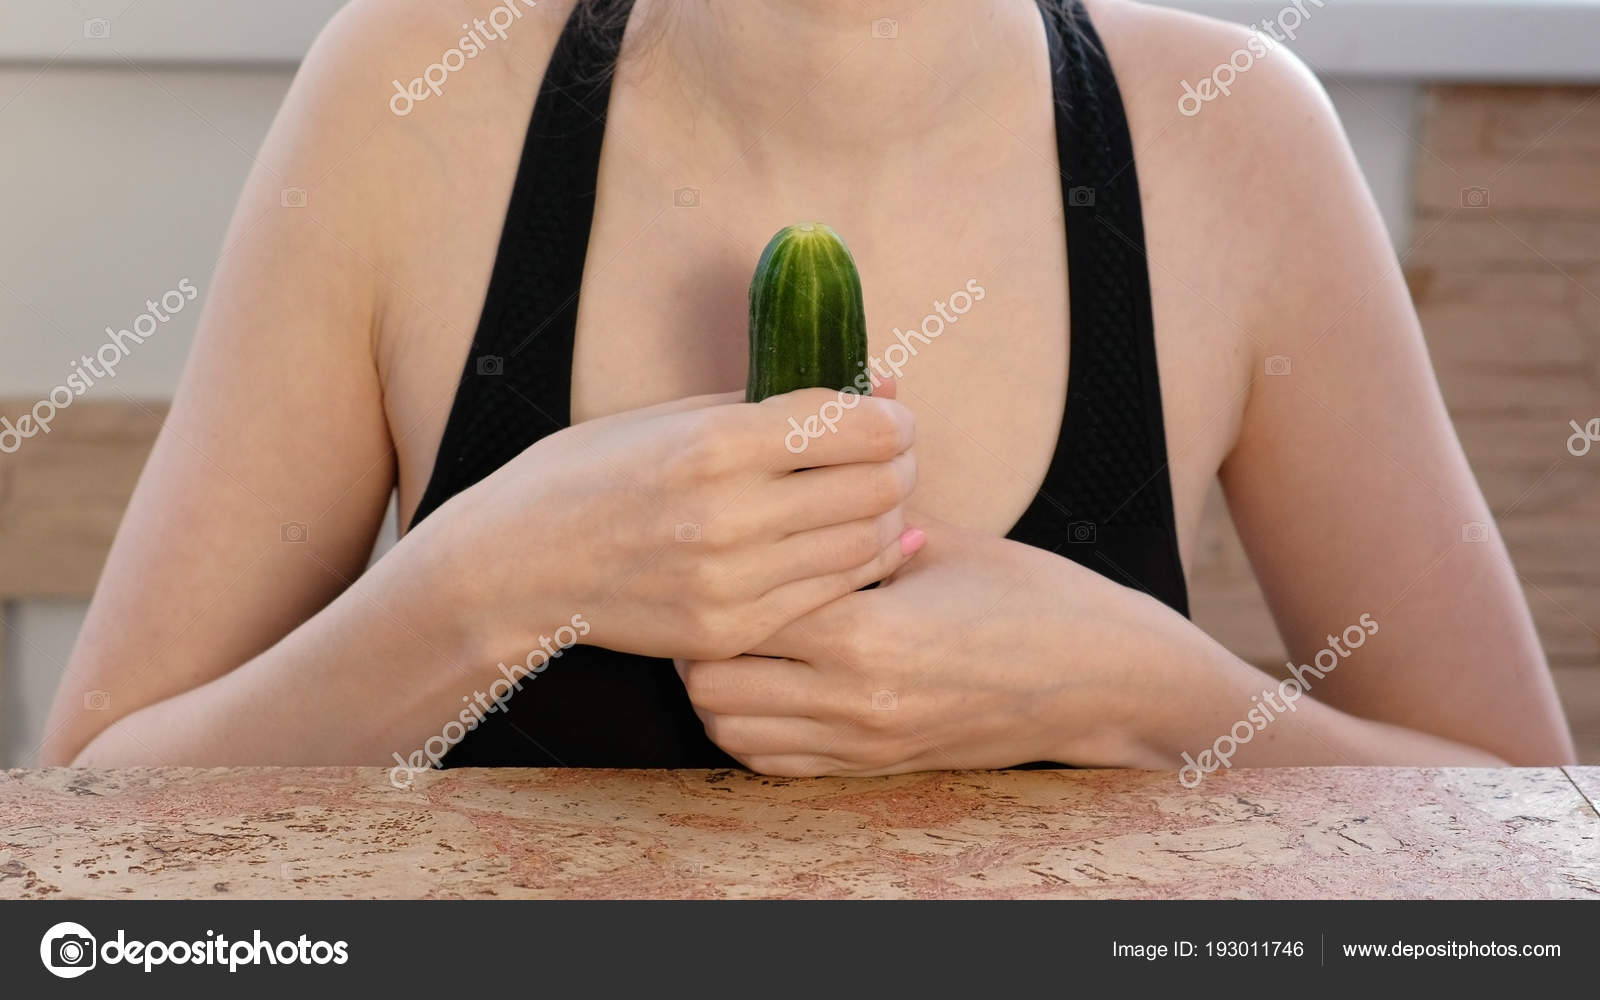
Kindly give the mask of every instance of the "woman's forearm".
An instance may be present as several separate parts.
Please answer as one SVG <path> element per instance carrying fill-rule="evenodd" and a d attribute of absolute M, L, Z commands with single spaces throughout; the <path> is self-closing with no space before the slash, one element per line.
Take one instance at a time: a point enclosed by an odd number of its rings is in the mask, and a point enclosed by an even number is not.
<path fill-rule="evenodd" d="M 1311 685 L 1272 677 L 1232 654 L 1195 625 L 1146 595 L 1123 590 L 1120 599 L 1131 606 L 1129 613 L 1112 616 L 1121 624 L 1112 631 L 1108 652 L 1131 679 L 1118 685 L 1104 730 L 1067 737 L 1061 760 L 1101 766 L 1136 766 L 1185 772 L 1188 777 L 1230 767 L 1311 765 L 1492 766 L 1505 763 L 1488 751 L 1415 729 L 1354 716 L 1319 700 Z M 1069 647 L 1066 635 L 1046 631 L 1041 635 L 1054 651 Z M 1081 616 L 1062 616 L 1063 626 L 1081 628 Z"/>
<path fill-rule="evenodd" d="M 446 544 L 425 527 L 403 540 L 334 601 L 260 655 L 208 683 L 130 713 L 99 733 L 72 760 L 78 766 L 306 764 L 393 763 L 396 752 L 404 759 L 461 711 L 463 695 L 471 699 L 498 676 L 491 642 L 460 625 L 457 572 L 452 568 Z"/>
<path fill-rule="evenodd" d="M 1357 717 L 1317 699 L 1316 691 L 1271 676 L 1234 656 L 1190 623 L 1182 622 L 1182 629 L 1191 632 L 1183 646 L 1164 643 L 1165 663 L 1156 669 L 1170 679 L 1174 695 L 1149 714 L 1150 764 L 1177 769 L 1196 768 L 1203 773 L 1236 766 L 1350 765 L 1427 766 L 1493 766 L 1505 763 L 1487 751 L 1412 728 Z M 1196 678 L 1191 684 L 1176 681 L 1186 670 Z"/>

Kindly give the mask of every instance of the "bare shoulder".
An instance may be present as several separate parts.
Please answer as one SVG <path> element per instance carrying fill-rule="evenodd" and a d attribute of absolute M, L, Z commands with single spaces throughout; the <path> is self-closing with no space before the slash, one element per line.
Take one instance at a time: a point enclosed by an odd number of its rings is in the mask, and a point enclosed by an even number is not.
<path fill-rule="evenodd" d="M 1319 130 L 1338 129 L 1333 109 L 1316 77 L 1286 45 L 1308 22 L 1292 4 L 1277 16 L 1248 27 L 1192 13 L 1126 0 L 1090 0 L 1087 6 L 1109 54 L 1131 116 L 1158 129 L 1191 121 L 1184 138 L 1223 147 L 1243 140 L 1257 144 L 1243 152 L 1253 157 L 1289 147 Z M 1301 5 L 1314 12 L 1316 0 L 1301 0 Z"/>
<path fill-rule="evenodd" d="M 443 65 L 448 73 L 457 73 L 481 58 L 502 65 L 543 61 L 578 0 L 464 0 L 446 5 L 431 0 L 351 0 L 338 11 L 321 33 L 306 65 L 337 64 L 364 76 L 374 73 L 388 85 L 396 78 L 408 84 L 415 76 L 393 76 L 409 72 L 420 73 L 434 63 Z"/>
<path fill-rule="evenodd" d="M 302 65 L 263 152 L 264 165 L 294 174 L 287 181 L 308 190 L 308 205 L 371 228 L 374 246 L 396 235 L 386 227 L 407 224 L 406 205 L 418 205 L 476 167 L 474 152 L 496 132 L 521 132 L 507 124 L 524 123 L 554 43 L 576 0 L 465 0 L 445 5 L 429 0 L 352 0 L 326 25 Z"/>
<path fill-rule="evenodd" d="M 1258 404 L 1269 360 L 1304 355 L 1350 306 L 1380 287 L 1388 302 L 1404 295 L 1387 235 L 1331 103 L 1316 76 L 1272 33 L 1313 29 L 1292 3 L 1285 21 L 1246 27 L 1130 0 L 1085 0 L 1114 71 L 1129 121 L 1143 212 L 1162 391 L 1177 496 L 1200 497 L 1264 408 Z M 1180 536 L 1194 537 L 1198 506 L 1179 512 Z M 1313 21 L 1319 0 L 1300 0 Z"/>
<path fill-rule="evenodd" d="M 357 119 L 368 125 L 384 124 L 387 119 L 410 119 L 428 105 L 452 104 L 455 114 L 436 114 L 420 120 L 450 120 L 469 115 L 475 102 L 504 96 L 506 84 L 540 77 L 556 38 L 576 0 L 467 0 L 449 5 L 421 0 L 351 0 L 325 26 L 302 65 L 295 89 L 314 93 L 322 117 Z"/>
<path fill-rule="evenodd" d="M 278 200 L 278 186 L 298 192 L 300 228 L 310 230 L 362 285 L 343 288 L 348 298 L 370 304 L 371 352 L 385 380 L 406 368 L 397 362 L 410 343 L 429 344 L 433 328 L 470 325 L 486 282 L 498 224 L 493 212 L 475 208 L 504 204 L 509 197 L 533 103 L 552 50 L 577 0 L 352 0 L 326 25 L 300 68 L 259 159 L 271 181 L 254 191 L 264 213 Z M 400 386 L 393 399 L 421 389 Z M 440 350 L 459 350 L 448 337 Z"/>
<path fill-rule="evenodd" d="M 1124 0 L 1090 0 L 1089 10 L 1111 60 L 1128 113 L 1148 219 L 1171 253 L 1224 255 L 1226 284 L 1207 289 L 1219 303 L 1232 299 L 1240 322 L 1279 324 L 1283 310 L 1303 300 L 1304 285 L 1281 280 L 1300 271 L 1339 283 L 1328 269 L 1342 259 L 1333 249 L 1364 242 L 1382 226 L 1330 100 L 1314 73 L 1283 44 L 1311 24 L 1320 5 L 1316 0 L 1285 6 L 1276 19 L 1247 27 L 1185 12 Z M 1371 256 L 1350 265 L 1365 272 Z M 1350 274 L 1352 285 L 1371 279 Z"/>

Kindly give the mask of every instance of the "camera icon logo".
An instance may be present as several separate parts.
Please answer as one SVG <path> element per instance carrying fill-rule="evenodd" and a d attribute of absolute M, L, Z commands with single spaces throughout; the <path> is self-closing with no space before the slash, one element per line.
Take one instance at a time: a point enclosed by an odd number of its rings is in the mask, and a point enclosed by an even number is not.
<path fill-rule="evenodd" d="M 893 39 L 898 37 L 898 20 L 884 17 L 873 20 L 871 26 L 871 36 L 876 39 Z"/>
<path fill-rule="evenodd" d="M 308 525 L 302 522 L 288 522 L 281 525 L 280 538 L 283 543 L 302 544 L 307 543 L 309 531 Z"/>
<path fill-rule="evenodd" d="M 1468 522 L 1462 525 L 1462 541 L 1467 542 L 1486 542 L 1490 536 L 1487 524 L 1480 522 Z"/>
<path fill-rule="evenodd" d="M 675 526 L 675 540 L 679 542 L 699 542 L 703 539 L 701 525 L 697 523 L 680 523 Z"/>
<path fill-rule="evenodd" d="M 1265 374 L 1269 376 L 1285 376 L 1292 374 L 1292 367 L 1290 357 L 1283 355 L 1273 355 L 1265 358 Z"/>
<path fill-rule="evenodd" d="M 701 203 L 701 194 L 699 189 L 690 187 L 683 187 L 674 190 L 674 207 L 689 208 L 699 207 Z"/>
<path fill-rule="evenodd" d="M 477 358 L 477 374 L 481 376 L 498 376 L 504 373 L 504 358 L 500 356 L 484 355 Z"/>
<path fill-rule="evenodd" d="M 281 190 L 281 205 L 285 208 L 305 208 L 308 202 L 307 191 L 302 188 L 286 188 Z"/>
<path fill-rule="evenodd" d="M 1068 523 L 1068 539 L 1070 543 L 1079 544 L 1094 544 L 1097 539 L 1097 527 L 1093 522 L 1083 521 L 1074 521 Z"/>
<path fill-rule="evenodd" d="M 91 690 L 84 692 L 82 700 L 84 709 L 90 711 L 108 711 L 111 706 L 111 696 L 109 692 L 102 690 Z"/>
<path fill-rule="evenodd" d="M 42 963 L 55 976 L 66 979 L 77 978 L 96 966 L 97 956 L 97 945 L 94 936 L 82 925 L 72 922 L 62 922 L 54 925 L 46 931 L 41 941 L 40 952 Z"/>
<path fill-rule="evenodd" d="M 871 697 L 871 708 L 875 711 L 893 711 L 898 709 L 898 697 L 895 691 L 887 689 L 883 689 L 873 693 Z"/>
<path fill-rule="evenodd" d="M 1091 207 L 1095 205 L 1095 193 L 1093 187 L 1083 186 L 1076 186 L 1069 189 L 1068 194 L 1068 207 Z"/>
<path fill-rule="evenodd" d="M 1488 207 L 1490 193 L 1487 188 L 1476 186 L 1462 188 L 1460 193 L 1461 199 L 1461 207 L 1466 208 L 1479 208 Z"/>
<path fill-rule="evenodd" d="M 84 21 L 84 38 L 89 39 L 105 39 L 111 36 L 111 21 L 106 18 L 92 18 Z"/>

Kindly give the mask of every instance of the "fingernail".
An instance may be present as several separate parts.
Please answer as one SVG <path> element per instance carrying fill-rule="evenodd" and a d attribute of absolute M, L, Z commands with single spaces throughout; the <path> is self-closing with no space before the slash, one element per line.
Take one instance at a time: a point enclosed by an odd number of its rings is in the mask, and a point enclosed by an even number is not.
<path fill-rule="evenodd" d="M 909 528 L 900 535 L 900 544 L 903 556 L 910 556 L 922 547 L 926 539 L 925 531 L 917 528 Z"/>

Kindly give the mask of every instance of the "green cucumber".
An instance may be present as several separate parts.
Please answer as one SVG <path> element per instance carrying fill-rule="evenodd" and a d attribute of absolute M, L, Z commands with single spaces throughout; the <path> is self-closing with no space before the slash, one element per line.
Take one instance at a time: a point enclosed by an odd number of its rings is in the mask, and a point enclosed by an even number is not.
<path fill-rule="evenodd" d="M 747 398 L 750 403 L 803 388 L 821 387 L 870 394 L 866 326 L 861 283 L 852 255 L 843 240 L 829 227 L 817 222 L 786 227 L 773 236 L 759 258 L 749 291 L 749 328 L 750 352 Z"/>

